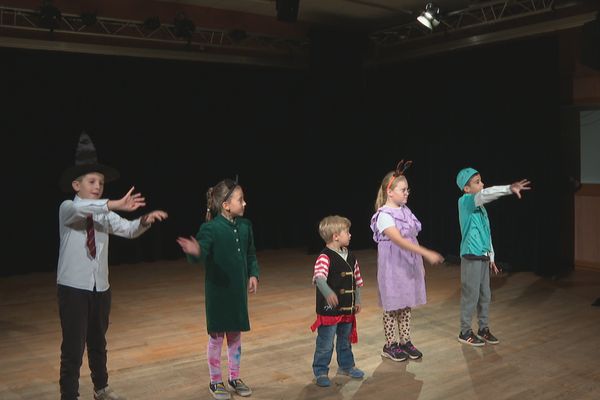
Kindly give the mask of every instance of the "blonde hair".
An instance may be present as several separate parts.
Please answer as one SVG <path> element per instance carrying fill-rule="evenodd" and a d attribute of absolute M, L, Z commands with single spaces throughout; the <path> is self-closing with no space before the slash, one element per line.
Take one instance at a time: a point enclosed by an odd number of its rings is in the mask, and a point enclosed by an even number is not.
<path fill-rule="evenodd" d="M 206 196 L 207 196 L 207 210 L 205 218 L 207 222 L 209 221 L 222 212 L 222 204 L 230 198 L 233 192 L 239 185 L 234 181 L 230 179 L 226 179 L 221 181 L 214 186 L 208 189 Z"/>
<path fill-rule="evenodd" d="M 319 233 L 322 239 L 327 243 L 331 242 L 333 239 L 333 235 L 341 233 L 344 230 L 349 230 L 351 224 L 350 220 L 344 217 L 337 215 L 331 215 L 322 219 L 319 224 Z"/>
<path fill-rule="evenodd" d="M 387 202 L 387 190 L 389 189 L 393 190 L 398 184 L 401 181 L 407 182 L 406 177 L 403 175 L 395 176 L 396 171 L 389 171 L 385 176 L 382 181 L 377 193 L 376 199 L 374 203 L 375 212 Z"/>

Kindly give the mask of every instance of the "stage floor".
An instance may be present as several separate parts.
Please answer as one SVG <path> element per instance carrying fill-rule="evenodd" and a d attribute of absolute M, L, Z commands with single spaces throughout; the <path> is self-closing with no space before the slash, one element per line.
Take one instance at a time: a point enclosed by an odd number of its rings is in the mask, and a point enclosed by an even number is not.
<path fill-rule="evenodd" d="M 600 308 L 590 305 L 600 295 L 600 272 L 579 270 L 559 281 L 546 280 L 526 271 L 492 278 L 493 295 L 489 326 L 502 343 L 475 348 L 458 343 L 459 318 L 460 268 L 455 265 L 427 267 L 428 304 L 413 310 L 412 341 L 424 354 L 423 360 L 395 363 L 380 356 L 384 339 L 376 286 L 376 253 L 371 250 L 356 251 L 365 283 L 362 294 L 363 310 L 358 316 L 359 342 L 353 346 L 356 365 L 367 373 L 363 381 L 336 376 L 337 366 L 334 355 L 330 373 L 334 384 L 329 389 L 314 386 L 311 367 L 316 335 L 308 328 L 314 320 L 314 288 L 311 284 L 314 257 L 299 250 L 260 251 L 261 278 L 257 294 L 250 298 L 250 318 L 252 330 L 243 334 L 241 376 L 253 390 L 253 399 L 487 399 L 600 399 Z M 202 266 L 189 264 L 183 260 L 111 266 L 110 278 L 113 292 L 113 305 L 108 340 L 110 385 L 131 400 L 174 399 L 180 400 L 210 399 L 205 351 L 207 339 L 204 310 Z M 60 327 L 57 309 L 54 272 L 0 278 L 0 400 L 53 400 L 59 398 Z M 91 399 L 92 386 L 85 358 L 80 381 L 81 399 Z M 225 350 L 223 364 L 226 375 Z"/>

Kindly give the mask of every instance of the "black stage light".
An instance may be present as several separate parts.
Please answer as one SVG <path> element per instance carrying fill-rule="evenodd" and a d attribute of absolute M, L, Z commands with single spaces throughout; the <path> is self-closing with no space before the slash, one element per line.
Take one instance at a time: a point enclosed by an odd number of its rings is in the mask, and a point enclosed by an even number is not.
<path fill-rule="evenodd" d="M 49 29 L 51 32 L 59 26 L 59 23 L 62 17 L 61 12 L 58 8 L 53 5 L 51 0 L 44 0 L 42 3 L 39 14 L 39 25 L 44 28 Z"/>
<path fill-rule="evenodd" d="M 176 15 L 174 22 L 174 26 L 175 26 L 174 30 L 175 36 L 188 39 L 188 44 L 195 30 L 195 25 L 192 20 L 188 19 L 184 13 L 181 12 Z"/>

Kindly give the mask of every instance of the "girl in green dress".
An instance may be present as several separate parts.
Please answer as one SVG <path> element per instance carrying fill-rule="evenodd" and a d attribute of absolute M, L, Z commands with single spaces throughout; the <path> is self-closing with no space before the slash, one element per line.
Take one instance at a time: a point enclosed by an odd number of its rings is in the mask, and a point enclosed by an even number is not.
<path fill-rule="evenodd" d="M 208 190 L 206 222 L 202 224 L 196 237 L 178 237 L 177 241 L 190 262 L 199 262 L 205 265 L 205 297 L 207 329 L 209 336 L 207 348 L 207 355 L 210 378 L 209 390 L 215 399 L 230 399 L 230 394 L 226 389 L 222 379 L 220 362 L 222 345 L 225 337 L 227 338 L 229 377 L 227 383 L 229 389 L 242 396 L 249 396 L 252 392 L 239 377 L 241 350 L 241 332 L 250 330 L 248 311 L 248 293 L 255 293 L 257 289 L 259 270 L 256 255 L 251 222 L 243 217 L 246 204 L 242 187 L 232 180 L 227 178 Z"/>

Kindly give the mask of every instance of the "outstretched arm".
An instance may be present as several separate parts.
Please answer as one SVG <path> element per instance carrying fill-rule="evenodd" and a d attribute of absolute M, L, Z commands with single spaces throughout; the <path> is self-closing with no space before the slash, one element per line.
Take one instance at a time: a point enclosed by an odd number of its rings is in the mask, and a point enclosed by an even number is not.
<path fill-rule="evenodd" d="M 515 194 L 520 200 L 521 197 L 521 193 L 519 193 L 523 190 L 528 190 L 532 189 L 529 186 L 531 182 L 526 179 L 521 180 L 510 185 L 510 188 L 511 192 Z"/>
<path fill-rule="evenodd" d="M 192 256 L 199 257 L 201 252 L 200 246 L 197 240 L 192 235 L 188 238 L 182 237 L 178 237 L 176 240 L 181 247 L 184 253 Z"/>
<path fill-rule="evenodd" d="M 164 211 L 160 210 L 156 210 L 142 216 L 140 220 L 141 225 L 145 227 L 149 226 L 150 225 L 156 221 L 161 221 L 165 220 L 168 216 L 168 214 Z"/>
<path fill-rule="evenodd" d="M 435 264 L 440 263 L 444 261 L 442 255 L 436 252 L 418 244 L 414 243 L 407 239 L 403 237 L 399 230 L 395 227 L 390 227 L 385 229 L 383 233 L 394 243 L 400 247 L 412 252 L 419 254 L 425 258 L 430 264 Z"/>
<path fill-rule="evenodd" d="M 128 212 L 134 211 L 141 207 L 143 207 L 146 205 L 144 197 L 139 193 L 133 193 L 135 187 L 131 187 L 131 188 L 121 199 L 117 200 L 109 200 L 107 205 L 109 210 L 127 211 Z"/>

